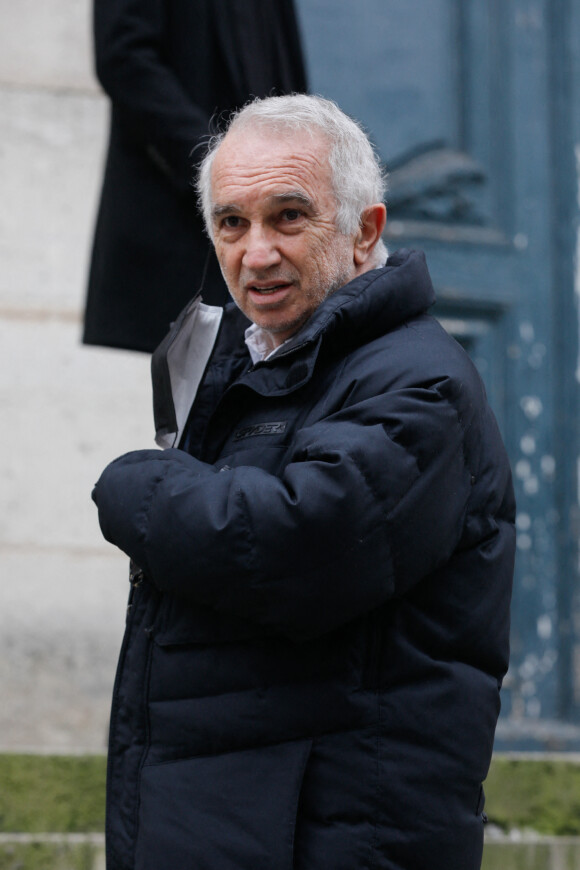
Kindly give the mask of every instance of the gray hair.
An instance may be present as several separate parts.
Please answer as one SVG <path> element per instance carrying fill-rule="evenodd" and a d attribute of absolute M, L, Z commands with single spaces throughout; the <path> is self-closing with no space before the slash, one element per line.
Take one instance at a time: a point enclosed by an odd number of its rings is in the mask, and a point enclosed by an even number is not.
<path fill-rule="evenodd" d="M 241 130 L 251 125 L 259 125 L 265 128 L 294 132 L 306 131 L 312 134 L 318 131 L 329 141 L 329 160 L 334 195 L 337 203 L 336 227 L 344 235 L 353 235 L 360 225 L 362 213 L 369 206 L 384 200 L 386 188 L 386 177 L 379 160 L 367 136 L 360 125 L 344 113 L 333 101 L 317 96 L 301 94 L 254 99 L 232 115 L 226 130 L 210 139 L 208 150 L 200 166 L 197 185 L 200 206 L 208 234 L 212 238 L 212 220 L 211 169 L 218 149 L 229 131 Z M 388 252 L 380 239 L 375 248 L 374 259 L 383 264 Z"/>

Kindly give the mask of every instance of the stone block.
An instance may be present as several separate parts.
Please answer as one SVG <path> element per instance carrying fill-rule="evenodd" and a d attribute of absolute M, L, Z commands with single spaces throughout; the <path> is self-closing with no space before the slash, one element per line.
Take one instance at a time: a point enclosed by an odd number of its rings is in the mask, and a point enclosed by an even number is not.
<path fill-rule="evenodd" d="M 0 683 L 2 699 L 0 710 L 0 741 L 3 749 L 34 747 L 61 751 L 82 748 L 101 752 L 105 746 L 110 696 L 123 625 L 128 585 L 128 559 L 101 538 L 96 509 L 90 498 L 91 488 L 106 463 L 129 449 L 154 446 L 149 379 L 149 356 L 80 346 L 77 325 L 47 318 L 25 320 L 0 318 L 0 401 L 3 411 L 0 441 Z"/>
<path fill-rule="evenodd" d="M 0 870 L 105 870 L 105 855 L 101 837 L 64 837 L 47 835 L 43 838 L 12 835 L 0 837 Z"/>
<path fill-rule="evenodd" d="M 55 89 L 97 89 L 92 70 L 93 65 L 91 31 L 91 0 L 43 0 L 42 4 L 33 0 L 0 0 L 0 16 L 2 23 L 0 30 L 0 82 Z"/>
<path fill-rule="evenodd" d="M 29 91 L 0 86 L 0 179 L 2 194 L 0 209 L 0 313 L 16 311 L 60 312 L 60 316 L 77 316 L 83 305 L 96 204 L 101 182 L 103 155 L 105 145 L 107 108 L 105 98 L 100 96 L 43 90 Z"/>
<path fill-rule="evenodd" d="M 530 836 L 526 839 L 518 841 L 489 842 L 485 845 L 482 866 L 482 870 L 580 870 L 580 838 L 559 838 L 555 837 L 543 838 Z"/>

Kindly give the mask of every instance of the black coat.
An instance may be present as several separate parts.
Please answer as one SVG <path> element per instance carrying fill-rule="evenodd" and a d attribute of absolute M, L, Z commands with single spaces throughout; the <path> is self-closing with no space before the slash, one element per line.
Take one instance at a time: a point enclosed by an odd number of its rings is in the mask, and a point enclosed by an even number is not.
<path fill-rule="evenodd" d="M 293 0 L 178 0 L 94 0 L 96 70 L 100 82 L 111 99 L 111 127 L 101 200 L 97 219 L 89 281 L 83 341 L 87 343 L 150 351 L 158 344 L 183 306 L 198 292 L 207 265 L 203 296 L 211 304 L 223 304 L 229 297 L 198 214 L 192 186 L 195 165 L 200 161 L 212 118 L 245 104 L 250 95 L 262 96 L 272 92 L 305 91 L 306 85 Z"/>
<path fill-rule="evenodd" d="M 422 254 L 400 251 L 383 268 L 361 276 L 325 300 L 295 340 L 267 362 L 251 367 L 242 339 L 245 321 L 236 308 L 226 308 L 209 366 L 198 388 L 189 427 L 188 448 L 131 452 L 110 465 L 94 490 L 103 534 L 142 567 L 133 596 L 114 698 L 109 762 L 107 844 L 111 870 L 159 870 L 160 866 L 201 870 L 359 870 L 478 870 L 481 861 L 483 790 L 499 707 L 499 688 L 508 663 L 509 608 L 514 554 L 514 502 L 508 461 L 479 376 L 461 347 L 425 311 L 434 297 Z M 158 435 L 169 445 L 185 409 L 174 408 L 173 397 L 184 398 L 177 368 L 185 334 L 197 315 L 192 307 L 154 357 Z"/>

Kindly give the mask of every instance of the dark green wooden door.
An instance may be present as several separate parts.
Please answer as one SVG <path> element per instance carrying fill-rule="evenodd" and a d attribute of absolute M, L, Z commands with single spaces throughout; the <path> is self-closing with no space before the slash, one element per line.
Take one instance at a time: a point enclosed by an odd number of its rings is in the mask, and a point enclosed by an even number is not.
<path fill-rule="evenodd" d="M 497 746 L 569 748 L 580 746 L 580 610 L 578 600 L 578 292 L 578 171 L 580 143 L 580 0 L 361 0 L 356 4 L 342 0 L 301 0 L 299 4 L 312 91 L 331 97 L 366 126 L 390 172 L 387 237 L 388 248 L 419 247 L 426 251 L 438 298 L 435 313 L 472 355 L 485 381 L 511 457 L 518 501 L 518 551 L 512 622 L 512 662 L 505 686 Z"/>

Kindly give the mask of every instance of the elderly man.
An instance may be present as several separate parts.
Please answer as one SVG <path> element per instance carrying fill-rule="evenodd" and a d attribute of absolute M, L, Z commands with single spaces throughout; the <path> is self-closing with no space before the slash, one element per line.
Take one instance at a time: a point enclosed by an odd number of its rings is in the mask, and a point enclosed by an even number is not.
<path fill-rule="evenodd" d="M 206 156 L 198 181 L 206 224 L 235 305 L 220 311 L 193 300 L 153 358 L 154 399 L 158 444 L 168 449 L 128 453 L 108 466 L 93 492 L 104 536 L 131 556 L 133 588 L 113 704 L 108 779 L 108 866 L 113 870 L 352 870 L 356 868 L 470 870 L 480 867 L 484 824 L 482 783 L 487 773 L 508 653 L 509 607 L 514 551 L 514 504 L 508 461 L 480 379 L 465 353 L 426 312 L 434 300 L 423 255 L 404 250 L 387 259 L 381 236 L 385 221 L 381 172 L 365 134 L 332 103 L 317 97 L 291 96 L 254 101 L 237 114 Z"/>

